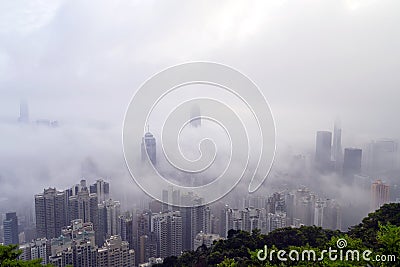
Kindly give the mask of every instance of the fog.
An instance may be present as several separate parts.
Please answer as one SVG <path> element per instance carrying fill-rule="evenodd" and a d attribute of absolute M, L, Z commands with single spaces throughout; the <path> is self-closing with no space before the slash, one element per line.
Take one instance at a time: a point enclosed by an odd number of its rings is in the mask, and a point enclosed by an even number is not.
<path fill-rule="evenodd" d="M 293 155 L 303 154 L 311 163 L 315 147 L 315 131 L 320 130 L 332 130 L 334 118 L 342 118 L 342 147 L 359 147 L 373 139 L 386 137 L 396 139 L 400 138 L 400 125 L 397 121 L 400 78 L 400 36 L 398 32 L 400 3 L 396 1 L 352 0 L 318 2 L 314 1 L 201 1 L 117 1 L 100 3 L 96 1 L 18 1 L 0 2 L 0 211 L 15 209 L 20 205 L 32 205 L 33 195 L 50 186 L 62 189 L 77 183 L 83 176 L 91 182 L 100 177 L 111 182 L 111 190 L 131 203 L 142 194 L 131 178 L 125 164 L 122 149 L 122 125 L 126 109 L 133 94 L 146 79 L 167 67 L 184 62 L 197 60 L 218 62 L 234 67 L 252 79 L 264 94 L 274 115 L 277 135 L 277 157 L 269 179 L 265 182 L 262 190 L 268 191 L 274 188 L 276 180 L 300 184 L 294 177 L 302 176 L 301 182 L 318 185 L 318 189 L 331 197 L 346 199 L 350 196 L 356 199 L 353 189 L 333 182 L 334 177 L 319 177 L 320 182 L 314 183 L 315 174 L 306 172 L 300 167 L 296 174 L 283 175 L 290 170 Z M 29 105 L 30 125 L 18 124 L 20 99 L 26 99 Z M 37 119 L 58 120 L 59 127 L 51 128 L 34 124 Z"/>

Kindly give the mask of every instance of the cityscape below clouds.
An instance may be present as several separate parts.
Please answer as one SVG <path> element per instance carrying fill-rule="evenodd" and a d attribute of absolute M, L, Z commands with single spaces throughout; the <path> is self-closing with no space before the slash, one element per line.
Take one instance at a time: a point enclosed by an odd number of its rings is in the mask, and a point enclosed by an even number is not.
<path fill-rule="evenodd" d="M 316 226 L 346 233 L 370 213 L 389 203 L 400 203 L 400 126 L 398 122 L 400 91 L 400 40 L 398 31 L 400 2 L 367 0 L 289 1 L 119 1 L 97 2 L 18 0 L 0 3 L 0 244 L 17 244 L 22 251 L 20 260 L 42 259 L 42 263 L 57 266 L 152 266 L 171 256 L 180 256 L 183 251 L 201 251 L 218 240 L 227 240 L 230 230 L 259 231 L 264 235 L 286 227 Z M 230 137 L 225 128 L 204 117 L 204 106 L 196 105 L 184 116 L 188 122 L 179 134 L 179 152 L 190 162 L 202 157 L 200 142 L 206 138 L 214 139 L 217 153 L 211 167 L 196 175 L 178 171 L 165 156 L 162 135 L 165 120 L 177 106 L 190 99 L 210 97 L 228 104 L 240 119 L 251 117 L 242 98 L 212 86 L 188 85 L 160 98 L 145 126 L 130 120 L 143 134 L 132 149 L 139 165 L 147 161 L 174 186 L 163 188 L 154 180 L 154 188 L 160 188 L 160 202 L 147 195 L 132 177 L 126 158 L 123 136 L 126 114 L 132 98 L 149 78 L 170 66 L 195 61 L 219 63 L 237 70 L 257 85 L 273 115 L 275 129 L 275 158 L 268 176 L 257 191 L 249 193 L 250 173 L 259 166 L 257 160 L 242 153 L 249 160 L 243 179 L 229 193 L 212 203 L 204 196 L 177 188 L 203 186 L 215 180 L 230 160 Z M 252 123 L 245 130 L 249 137 L 237 146 L 241 149 L 248 143 L 251 151 L 263 148 L 262 138 Z M 264 118 L 270 114 L 255 114 Z M 268 167 L 265 161 L 260 166 Z"/>

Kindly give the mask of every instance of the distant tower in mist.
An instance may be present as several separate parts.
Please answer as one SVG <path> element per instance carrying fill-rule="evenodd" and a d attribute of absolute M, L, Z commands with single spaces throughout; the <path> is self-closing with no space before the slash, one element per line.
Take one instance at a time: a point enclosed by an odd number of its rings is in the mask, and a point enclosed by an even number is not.
<path fill-rule="evenodd" d="M 330 170 L 331 166 L 331 152 L 332 146 L 331 148 L 332 138 L 332 133 L 328 131 L 319 131 L 317 132 L 316 141 L 316 146 L 315 161 L 318 169 L 323 170 L 321 171 L 326 171 Z"/>
<path fill-rule="evenodd" d="M 361 171 L 362 150 L 357 148 L 345 148 L 344 154 L 343 167 L 343 176 L 347 179 L 345 180 L 351 183 L 352 183 L 354 179 L 354 175 L 362 173 L 361 172 Z"/>
<path fill-rule="evenodd" d="M 342 130 L 340 125 L 340 121 L 336 120 L 334 126 L 333 145 L 332 152 L 332 156 L 333 160 L 337 161 L 341 161 L 343 156 L 342 152 L 341 135 Z"/>
<path fill-rule="evenodd" d="M 28 123 L 29 121 L 29 114 L 28 103 L 26 101 L 22 100 L 20 102 L 20 115 L 18 119 L 19 122 L 22 123 Z"/>
<path fill-rule="evenodd" d="M 145 161 L 147 157 L 147 155 L 154 166 L 156 165 L 156 140 L 154 136 L 148 131 L 142 139 L 141 148 L 141 155 L 142 161 Z"/>
<path fill-rule="evenodd" d="M 200 107 L 198 105 L 194 105 L 191 110 L 190 117 L 190 122 L 191 126 L 196 127 L 200 127 L 201 125 L 201 117 L 200 119 L 201 114 Z"/>

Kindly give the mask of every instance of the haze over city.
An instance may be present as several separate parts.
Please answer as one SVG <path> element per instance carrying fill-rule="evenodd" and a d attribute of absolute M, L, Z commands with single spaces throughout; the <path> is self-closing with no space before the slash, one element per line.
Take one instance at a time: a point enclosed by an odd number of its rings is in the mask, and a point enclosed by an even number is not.
<path fill-rule="evenodd" d="M 373 183 L 390 187 L 390 195 L 385 196 L 385 202 L 400 201 L 400 126 L 398 122 L 400 91 L 400 35 L 398 31 L 400 3 L 396 1 L 357 0 L 301 1 L 217 1 L 134 1 L 96 2 L 98 1 L 4 1 L 0 7 L 0 219 L 4 220 L 6 212 L 13 211 L 33 225 L 35 219 L 35 196 L 49 187 L 64 190 L 86 179 L 88 185 L 102 178 L 109 184 L 112 198 L 119 201 L 123 211 L 143 210 L 151 201 L 134 182 L 125 163 L 122 140 L 124 117 L 132 96 L 147 79 L 168 67 L 187 62 L 198 61 L 216 62 L 232 67 L 249 77 L 265 96 L 273 115 L 276 129 L 276 155 L 270 174 L 259 190 L 250 196 L 242 183 L 215 205 L 228 204 L 234 209 L 242 209 L 251 202 L 251 197 L 267 197 L 279 192 L 283 198 L 298 192 L 333 201 L 332 207 L 340 209 L 340 219 L 329 224 L 330 228 L 345 230 L 382 204 L 371 197 Z M 160 127 L 171 108 L 189 98 L 216 96 L 229 102 L 240 113 L 244 107 L 238 100 L 213 88 L 196 86 L 173 94 L 156 108 L 147 130 L 153 134 L 157 144 L 157 166 L 173 180 L 183 185 L 199 185 L 215 178 L 228 156 L 227 135 L 218 127 L 205 120 L 183 132 L 182 149 L 193 159 L 199 156 L 197 142 L 209 134 L 215 139 L 219 154 L 215 166 L 200 181 L 170 169 L 162 155 Z M 334 125 L 340 130 L 340 157 L 336 155 L 338 147 Z M 349 167 L 344 162 L 346 148 L 358 148 L 363 152 L 347 150 Z M 202 114 L 201 106 L 193 112 L 197 116 Z M 296 214 L 287 225 L 296 224 Z M 255 136 L 252 141 L 256 146 L 259 141 Z M 379 146 L 388 153 L 377 152 Z M 392 165 L 381 164 L 383 158 Z M 144 152 L 137 147 L 138 156 Z M 319 160 L 326 156 L 325 163 Z"/>

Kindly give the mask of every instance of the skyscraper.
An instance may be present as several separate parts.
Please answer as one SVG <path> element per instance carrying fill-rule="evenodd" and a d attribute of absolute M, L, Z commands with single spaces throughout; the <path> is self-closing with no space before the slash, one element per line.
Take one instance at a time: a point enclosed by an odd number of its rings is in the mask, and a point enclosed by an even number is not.
<path fill-rule="evenodd" d="M 316 145 L 315 160 L 317 168 L 321 171 L 327 171 L 331 170 L 331 149 L 332 137 L 332 133 L 328 131 L 318 131 L 316 137 Z"/>
<path fill-rule="evenodd" d="M 343 175 L 346 180 L 346 182 L 351 183 L 352 183 L 354 179 L 354 175 L 358 174 L 362 171 L 361 170 L 362 150 L 357 148 L 345 148 L 343 166 Z"/>
<path fill-rule="evenodd" d="M 141 155 L 142 161 L 143 161 L 147 160 L 147 156 L 155 167 L 157 162 L 156 157 L 156 140 L 153 135 L 149 132 L 148 131 L 142 139 L 141 150 Z"/>
<path fill-rule="evenodd" d="M 19 243 L 18 232 L 18 220 L 17 216 L 15 212 L 8 212 L 10 213 L 6 213 L 6 217 L 4 221 L 3 220 L 4 240 L 4 244 L 7 245 L 13 244 L 17 244 Z"/>
<path fill-rule="evenodd" d="M 377 180 L 371 184 L 371 210 L 374 211 L 379 208 L 386 203 L 389 203 L 389 199 L 390 187 L 381 180 Z"/>
<path fill-rule="evenodd" d="M 58 191 L 54 188 L 45 189 L 43 193 L 35 195 L 35 204 L 36 226 L 37 237 L 40 238 L 45 237 L 49 239 L 60 236 L 62 227 L 66 225 L 66 197 L 65 192 Z"/>
<path fill-rule="evenodd" d="M 332 159 L 334 160 L 335 166 L 336 171 L 339 171 L 342 165 L 343 157 L 342 147 L 341 140 L 341 136 L 342 130 L 340 126 L 340 122 L 337 120 L 334 125 L 333 143 L 332 152 Z"/>

